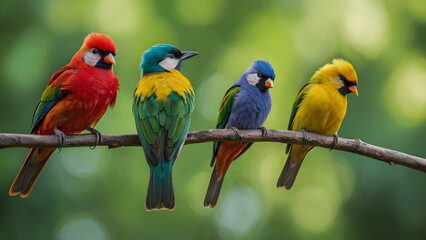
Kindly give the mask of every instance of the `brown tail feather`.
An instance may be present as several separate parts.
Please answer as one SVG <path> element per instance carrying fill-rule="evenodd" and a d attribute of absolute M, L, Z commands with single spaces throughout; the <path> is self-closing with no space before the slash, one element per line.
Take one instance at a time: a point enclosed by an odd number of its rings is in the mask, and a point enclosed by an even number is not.
<path fill-rule="evenodd" d="M 12 185 L 9 191 L 9 196 L 14 196 L 19 194 L 23 198 L 27 197 L 30 193 L 37 179 L 48 160 L 53 153 L 55 149 L 36 149 L 32 148 L 30 152 L 26 159 L 26 160 L 19 173 Z M 39 150 L 46 151 L 42 154 L 44 155 L 41 161 L 35 161 L 39 154 Z"/>
<path fill-rule="evenodd" d="M 204 206 L 213 208 L 216 206 L 221 189 L 225 175 L 224 175 L 219 179 L 216 178 L 216 166 L 215 166 L 212 172 L 212 174 L 208 188 L 204 201 Z"/>
<path fill-rule="evenodd" d="M 284 187 L 288 190 L 290 190 L 293 185 L 299 170 L 304 158 L 301 159 L 294 164 L 292 162 L 292 151 L 291 149 L 287 159 L 287 160 L 279 178 L 277 182 L 277 187 Z"/>

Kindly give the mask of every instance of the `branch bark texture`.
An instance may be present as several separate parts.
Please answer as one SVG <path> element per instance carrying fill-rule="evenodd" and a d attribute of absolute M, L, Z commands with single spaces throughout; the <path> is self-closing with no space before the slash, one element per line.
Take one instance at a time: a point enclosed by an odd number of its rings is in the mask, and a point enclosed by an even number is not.
<path fill-rule="evenodd" d="M 302 132 L 269 129 L 264 137 L 261 130 L 239 130 L 239 134 L 241 138 L 231 129 L 208 129 L 188 133 L 185 144 L 192 144 L 216 141 L 258 142 L 274 142 L 311 145 L 327 148 L 331 148 L 333 144 L 334 136 L 326 136 L 307 132 L 307 141 L 304 141 Z M 334 149 L 353 153 L 389 163 L 391 165 L 401 165 L 424 172 L 426 172 L 426 159 L 393 150 L 372 145 L 364 142 L 359 139 L 354 140 L 339 137 L 338 142 Z M 0 148 L 24 147 L 33 148 L 55 148 L 59 147 L 59 140 L 58 136 L 47 136 L 23 134 L 0 134 Z M 130 134 L 128 135 L 102 135 L 102 142 L 96 146 L 107 146 L 111 148 L 133 146 L 141 146 L 137 134 Z M 63 147 L 77 147 L 94 146 L 96 141 L 95 135 L 89 134 L 82 134 L 80 135 L 68 135 L 64 143 Z"/>

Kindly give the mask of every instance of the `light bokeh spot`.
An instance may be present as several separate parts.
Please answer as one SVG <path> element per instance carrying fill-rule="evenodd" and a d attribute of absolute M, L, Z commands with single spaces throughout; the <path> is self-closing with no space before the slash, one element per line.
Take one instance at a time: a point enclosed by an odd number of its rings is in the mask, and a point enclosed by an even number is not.
<path fill-rule="evenodd" d="M 379 0 L 359 0 L 355 1 L 342 1 L 342 12 L 335 13 L 342 17 L 340 20 L 343 32 L 343 36 L 346 40 L 349 43 L 358 51 L 368 57 L 374 57 L 381 52 L 386 44 L 389 37 L 389 24 L 386 12 L 383 3 Z"/>
<path fill-rule="evenodd" d="M 232 237 L 242 236 L 253 230 L 260 219 L 262 210 L 261 202 L 256 192 L 249 188 L 244 188 L 236 187 L 229 190 L 229 192 L 220 198 L 217 208 L 216 222 L 218 227 L 220 228 L 219 233 L 225 237 Z"/>
<path fill-rule="evenodd" d="M 194 175 L 186 186 L 186 189 L 187 199 L 191 199 L 187 202 L 191 203 L 187 205 L 189 205 L 193 211 L 201 215 L 207 215 L 211 214 L 204 208 L 202 206 L 207 187 L 210 179 L 210 175 L 209 168 L 208 170 L 199 172 L 195 176 Z"/>
<path fill-rule="evenodd" d="M 329 193 L 323 188 L 319 187 L 308 187 L 310 188 L 305 188 L 297 193 L 293 203 L 291 205 L 290 211 L 292 216 L 297 224 L 303 229 L 313 232 L 322 232 L 328 229 L 332 224 L 336 216 L 339 206 L 333 203 L 333 200 Z"/>
<path fill-rule="evenodd" d="M 426 88 L 426 60 L 418 57 L 411 57 L 410 59 L 403 61 L 392 74 L 388 82 L 385 94 L 386 105 L 390 113 L 403 124 L 409 126 L 413 126 L 424 123 L 426 119 L 426 96 L 425 92 Z"/>
<path fill-rule="evenodd" d="M 103 226 L 97 221 L 91 217 L 87 216 L 74 216 L 69 219 L 61 228 L 57 237 L 57 239 L 64 240 L 76 240 L 74 239 L 83 240 L 104 240 L 108 239 L 107 234 Z"/>
<path fill-rule="evenodd" d="M 79 148 L 77 149 L 73 149 L 73 151 L 63 151 L 61 154 L 61 162 L 65 169 L 71 174 L 76 177 L 81 178 L 86 178 L 90 177 L 98 171 L 101 161 L 102 151 L 93 151 L 88 148 Z"/>
<path fill-rule="evenodd" d="M 51 28 L 56 32 L 69 33 L 74 31 L 83 29 L 92 24 L 92 19 L 91 19 L 94 14 L 94 2 L 81 0 L 70 1 L 60 0 L 47 0 L 46 8 L 43 9 L 45 13 L 43 15 L 47 24 Z"/>
<path fill-rule="evenodd" d="M 138 7 L 140 1 L 124 0 L 117 1 L 111 0 L 102 0 L 98 1 L 95 13 L 96 15 L 97 22 L 102 29 L 107 32 L 123 33 L 132 34 L 139 26 L 142 21 L 138 17 L 142 10 L 149 9 L 149 5 L 146 4 L 143 9 Z M 144 13 L 145 11 L 141 12 Z"/>

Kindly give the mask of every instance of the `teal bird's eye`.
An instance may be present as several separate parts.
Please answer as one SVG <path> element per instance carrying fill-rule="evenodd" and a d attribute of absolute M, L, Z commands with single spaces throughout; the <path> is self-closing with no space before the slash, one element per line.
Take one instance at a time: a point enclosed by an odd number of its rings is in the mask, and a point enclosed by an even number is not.
<path fill-rule="evenodd" d="M 173 54 L 168 57 L 171 59 L 175 59 L 175 56 Z"/>
<path fill-rule="evenodd" d="M 339 77 L 339 79 L 342 83 L 343 82 L 346 80 L 345 77 L 344 78 L 341 74 Z"/>
<path fill-rule="evenodd" d="M 98 54 L 100 52 L 95 48 L 94 48 L 90 51 L 94 54 Z"/>

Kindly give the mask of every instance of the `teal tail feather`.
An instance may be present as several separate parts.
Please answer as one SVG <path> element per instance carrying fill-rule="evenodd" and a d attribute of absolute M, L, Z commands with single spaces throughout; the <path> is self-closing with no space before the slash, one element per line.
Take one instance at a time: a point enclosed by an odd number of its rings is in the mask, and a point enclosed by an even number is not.
<path fill-rule="evenodd" d="M 175 198 L 173 186 L 172 175 L 172 171 L 171 167 L 165 169 L 161 168 L 161 163 L 155 167 L 151 165 L 150 172 L 150 177 L 148 189 L 145 206 L 148 211 L 153 210 L 166 209 L 173 210 L 175 206 Z M 167 165 L 171 164 L 169 161 Z"/>

